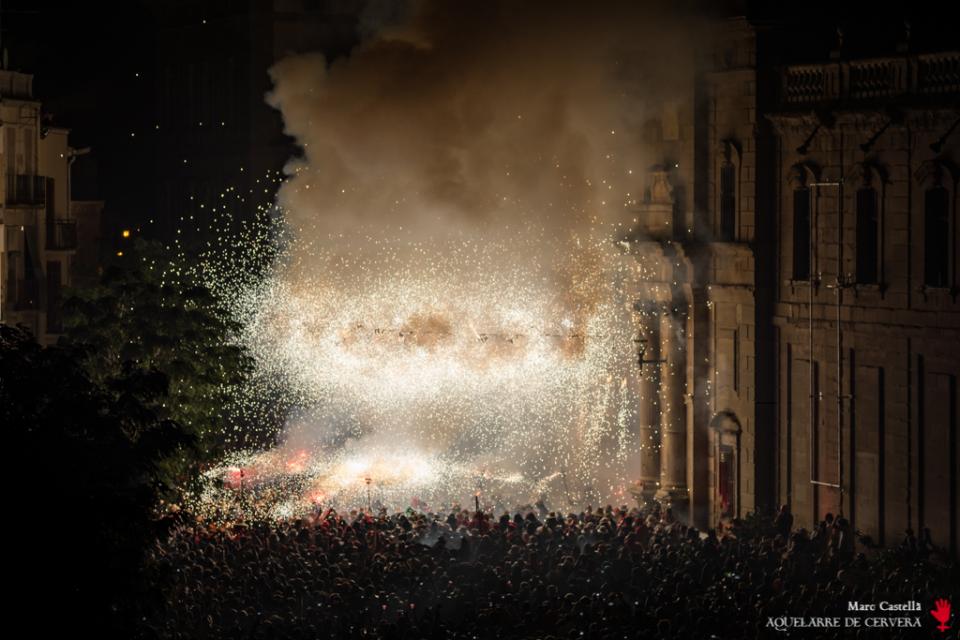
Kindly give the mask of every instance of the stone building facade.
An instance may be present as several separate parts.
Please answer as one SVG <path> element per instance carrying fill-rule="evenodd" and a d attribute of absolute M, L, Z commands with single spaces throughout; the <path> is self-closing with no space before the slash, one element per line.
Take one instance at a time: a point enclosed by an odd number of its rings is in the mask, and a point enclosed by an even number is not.
<path fill-rule="evenodd" d="M 736 19 L 720 24 L 699 59 L 688 106 L 680 108 L 679 139 L 653 141 L 666 160 L 647 175 L 647 198 L 636 208 L 638 226 L 630 244 L 640 275 L 635 308 L 643 374 L 639 392 L 644 401 L 640 428 L 660 446 L 644 460 L 643 494 L 665 500 L 700 527 L 789 503 L 799 526 L 812 527 L 828 512 L 841 513 L 878 543 L 896 542 L 907 528 L 929 528 L 935 543 L 957 552 L 960 528 L 957 381 L 960 370 L 960 295 L 956 254 L 960 243 L 956 194 L 960 173 L 960 51 L 913 52 L 907 38 L 885 57 L 856 58 L 838 46 L 822 55 L 792 46 L 784 28 Z"/>
<path fill-rule="evenodd" d="M 98 201 L 75 202 L 70 196 L 70 165 L 79 152 L 68 145 L 68 130 L 50 126 L 44 121 L 40 102 L 33 95 L 33 75 L 0 68 L 0 192 L 0 322 L 27 327 L 41 343 L 54 343 L 63 331 L 61 303 L 65 288 L 95 277 L 99 262 L 100 215 L 103 203 Z"/>

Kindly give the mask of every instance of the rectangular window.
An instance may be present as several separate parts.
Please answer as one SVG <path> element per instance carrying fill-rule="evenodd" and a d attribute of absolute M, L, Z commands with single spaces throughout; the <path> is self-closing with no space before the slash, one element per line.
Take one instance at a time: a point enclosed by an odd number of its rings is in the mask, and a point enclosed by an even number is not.
<path fill-rule="evenodd" d="M 945 287 L 949 285 L 949 250 L 950 234 L 948 216 L 948 193 L 945 187 L 934 187 L 925 192 L 924 245 L 924 284 L 931 287 Z"/>
<path fill-rule="evenodd" d="M 25 280 L 34 281 L 36 277 L 35 272 L 37 268 L 34 267 L 39 266 L 36 240 L 37 230 L 34 225 L 28 225 L 23 227 L 22 242 L 24 260 L 23 275 Z"/>
<path fill-rule="evenodd" d="M 18 294 L 18 283 L 19 279 L 18 268 L 20 260 L 20 251 L 8 251 L 6 255 L 6 269 L 5 302 L 12 305 L 16 302 Z"/>
<path fill-rule="evenodd" d="M 722 241 L 734 241 L 736 237 L 736 169 L 733 164 L 727 163 L 721 168 L 720 177 L 720 231 L 719 236 Z"/>
<path fill-rule="evenodd" d="M 808 280 L 811 275 L 811 240 L 810 227 L 811 221 L 810 198 L 810 190 L 806 188 L 794 189 L 793 198 L 793 280 Z"/>
<path fill-rule="evenodd" d="M 877 192 L 872 188 L 862 188 L 857 191 L 856 208 L 856 274 L 857 282 L 870 284 L 878 282 L 879 274 L 879 229 Z"/>
<path fill-rule="evenodd" d="M 726 445 L 719 445 L 719 458 L 717 470 L 718 474 L 717 484 L 720 504 L 719 508 L 721 517 L 727 518 L 734 517 L 736 513 L 736 458 L 733 447 Z"/>
<path fill-rule="evenodd" d="M 6 169 L 6 175 L 12 175 L 16 174 L 16 130 L 11 126 L 8 125 L 3 127 L 4 135 L 4 150 Z"/>
<path fill-rule="evenodd" d="M 61 261 L 47 261 L 47 333 L 57 334 L 62 332 L 62 320 L 61 297 L 62 286 L 61 267 Z"/>
<path fill-rule="evenodd" d="M 24 151 L 24 168 L 23 173 L 27 175 L 34 175 L 35 171 L 34 156 L 34 128 L 28 127 L 23 129 Z"/>

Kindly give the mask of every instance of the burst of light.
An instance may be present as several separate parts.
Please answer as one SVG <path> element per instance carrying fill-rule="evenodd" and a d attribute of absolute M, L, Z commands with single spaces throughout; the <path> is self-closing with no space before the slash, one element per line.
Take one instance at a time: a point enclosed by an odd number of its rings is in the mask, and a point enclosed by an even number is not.
<path fill-rule="evenodd" d="M 278 448 L 239 454 L 210 472 L 192 507 L 208 515 L 240 509 L 249 516 L 284 517 L 309 512 L 322 494 L 324 504 L 347 506 L 377 504 L 400 509 L 410 504 L 453 505 L 481 491 L 491 505 L 515 506 L 546 497 L 559 505 L 623 497 L 616 489 L 636 475 L 639 452 L 645 446 L 635 429 L 633 326 L 625 301 L 625 282 L 635 274 L 635 266 L 612 242 L 580 238 L 555 248 L 568 259 L 560 266 L 538 258 L 544 234 L 530 232 L 511 242 L 456 241 L 438 245 L 370 237 L 352 240 L 362 246 L 300 247 L 288 240 L 264 276 L 246 279 L 228 264 L 209 264 L 207 278 L 244 326 L 235 339 L 247 346 L 255 357 L 257 386 L 246 397 L 251 404 L 263 404 L 264 387 L 282 395 L 293 409 Z M 237 502 L 238 477 L 230 468 L 245 469 L 247 500 Z"/>

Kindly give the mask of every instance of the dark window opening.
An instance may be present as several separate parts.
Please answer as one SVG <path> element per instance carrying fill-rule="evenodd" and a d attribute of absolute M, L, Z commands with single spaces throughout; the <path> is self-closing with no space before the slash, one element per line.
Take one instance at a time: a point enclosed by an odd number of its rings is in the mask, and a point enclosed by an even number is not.
<path fill-rule="evenodd" d="M 736 170 L 733 164 L 727 163 L 722 166 L 720 174 L 720 231 L 719 236 L 722 241 L 734 241 L 736 237 Z"/>
<path fill-rule="evenodd" d="M 793 200 L 794 213 L 793 218 L 793 280 L 808 280 L 811 275 L 811 241 L 810 226 L 811 222 L 810 199 L 810 191 L 806 188 L 794 189 Z"/>
<path fill-rule="evenodd" d="M 672 221 L 673 229 L 673 237 L 678 238 L 683 238 L 687 230 L 686 215 L 686 206 L 685 189 L 681 184 L 673 187 L 672 193 L 673 201 Z"/>
<path fill-rule="evenodd" d="M 728 445 L 720 445 L 719 450 L 718 476 L 717 481 L 718 486 L 720 514 L 722 518 L 730 518 L 735 517 L 737 492 L 736 481 L 736 459 L 734 448 Z"/>
<path fill-rule="evenodd" d="M 924 245 L 924 284 L 931 287 L 946 287 L 949 283 L 949 252 L 950 234 L 948 216 L 948 193 L 945 187 L 934 187 L 925 192 Z"/>
<path fill-rule="evenodd" d="M 62 286 L 61 261 L 47 261 L 47 333 L 57 334 L 62 332 L 62 319 L 61 296 Z"/>
<path fill-rule="evenodd" d="M 879 279 L 879 232 L 878 201 L 877 192 L 872 188 L 862 188 L 857 191 L 856 208 L 856 274 L 857 282 L 870 284 L 877 283 Z"/>

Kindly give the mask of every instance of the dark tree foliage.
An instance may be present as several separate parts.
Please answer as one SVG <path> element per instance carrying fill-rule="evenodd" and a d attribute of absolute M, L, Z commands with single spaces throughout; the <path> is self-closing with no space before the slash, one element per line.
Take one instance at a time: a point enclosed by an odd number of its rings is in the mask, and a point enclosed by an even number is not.
<path fill-rule="evenodd" d="M 177 422 L 160 416 L 152 407 L 169 393 L 166 375 L 145 367 L 120 367 L 110 379 L 109 391 L 93 381 L 82 364 L 88 356 L 74 347 L 40 347 L 26 331 L 0 324 L 0 422 L 14 440 L 7 457 L 8 515 L 18 522 L 15 537 L 7 543 L 15 573 L 10 580 L 13 615 L 35 630 L 25 635 L 54 636 L 53 631 L 69 631 L 72 637 L 125 636 L 135 626 L 134 611 L 150 601 L 140 574 L 145 550 L 157 538 L 159 523 L 154 514 L 162 484 L 161 463 L 178 450 L 192 443 L 190 434 Z"/>
<path fill-rule="evenodd" d="M 229 406 L 252 367 L 245 350 L 228 339 L 240 329 L 195 274 L 196 270 L 156 244 L 139 241 L 119 260 L 105 269 L 98 285 L 88 290 L 75 291 L 64 303 L 66 343 L 83 348 L 85 366 L 95 381 L 114 391 L 116 401 L 141 404 L 162 418 L 176 421 L 195 437 L 196 447 L 181 451 L 163 463 L 172 484 L 182 486 L 201 463 L 213 458 L 221 451 L 230 421 Z M 127 379 L 131 371 L 160 371 L 170 380 L 167 394 L 159 395 L 142 394 L 138 388 L 125 387 L 122 393 L 114 384 Z M 127 435 L 135 441 L 141 436 L 134 424 Z"/>

